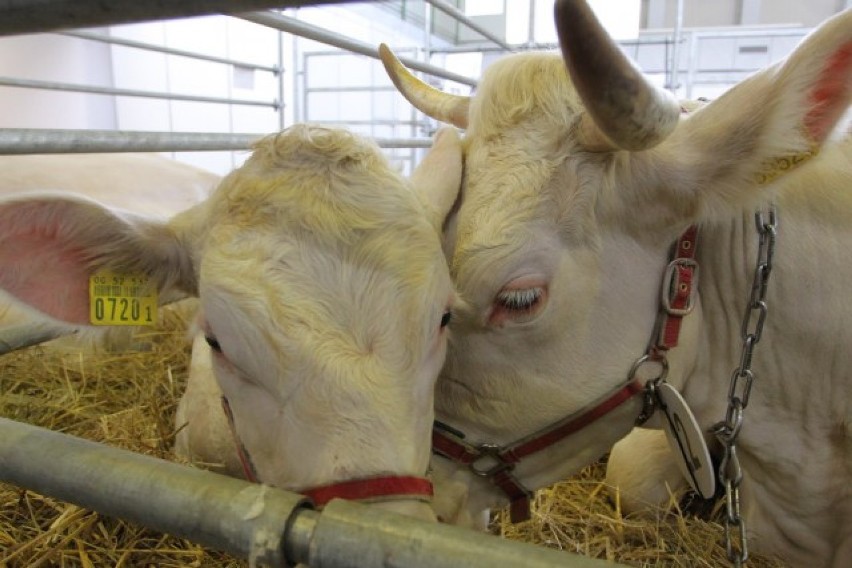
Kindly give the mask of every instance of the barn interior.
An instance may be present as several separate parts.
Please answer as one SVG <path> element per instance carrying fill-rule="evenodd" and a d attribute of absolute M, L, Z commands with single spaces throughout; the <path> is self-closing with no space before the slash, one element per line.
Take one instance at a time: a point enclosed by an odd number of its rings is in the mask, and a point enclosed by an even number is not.
<path fill-rule="evenodd" d="M 101 10 L 95 0 L 45 0 L 36 8 L 0 3 L 0 155 L 155 152 L 221 176 L 243 163 L 254 140 L 295 123 L 308 122 L 346 128 L 375 139 L 401 171 L 408 173 L 421 161 L 439 124 L 411 107 L 393 87 L 374 52 L 381 41 L 389 45 L 435 87 L 463 96 L 472 93 L 484 67 L 510 52 L 558 49 L 552 18 L 552 0 L 393 0 L 370 2 L 297 2 L 242 0 L 223 2 L 187 2 L 179 13 L 163 13 L 162 3 L 143 2 L 141 10 Z M 17 328 L 0 328 L 0 416 L 174 462 L 174 414 L 187 378 L 193 303 L 188 301 L 162 311 L 157 326 L 136 329 L 127 343 L 109 349 L 79 346 L 73 338 L 19 337 Z M 852 5 L 852 1 L 676 0 L 599 0 L 590 4 L 621 47 L 653 81 L 684 99 L 714 98 L 750 74 L 784 57 L 816 24 Z M 506 511 L 494 511 L 489 531 L 497 537 L 565 551 L 566 557 L 577 555 L 635 566 L 727 566 L 721 502 L 691 509 L 677 493 L 653 518 L 627 517 L 607 494 L 601 461 L 573 477 L 536 493 L 531 521 L 513 525 Z M 246 559 L 10 484 L 0 483 L 0 566 L 247 566 Z M 753 556 L 748 563 L 756 567 L 784 566 L 778 559 Z"/>

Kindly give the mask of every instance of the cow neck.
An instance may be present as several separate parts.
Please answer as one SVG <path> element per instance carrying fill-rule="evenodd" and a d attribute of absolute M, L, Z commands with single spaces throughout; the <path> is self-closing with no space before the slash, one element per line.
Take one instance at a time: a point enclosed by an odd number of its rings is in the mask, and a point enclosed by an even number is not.
<path fill-rule="evenodd" d="M 431 481 L 424 477 L 386 475 L 382 476 L 371 476 L 302 489 L 297 492 L 308 497 L 316 508 L 321 508 L 333 499 L 337 498 L 368 503 L 374 503 L 401 500 L 415 500 L 429 503 L 432 499 L 433 489 Z M 260 483 L 256 470 L 247 451 L 238 436 L 234 423 L 234 418 L 227 398 L 222 396 L 222 405 L 246 479 L 254 483 Z"/>
<path fill-rule="evenodd" d="M 643 394 L 645 398 L 642 410 L 636 420 L 637 425 L 644 423 L 654 411 L 655 403 L 652 385 L 664 380 L 668 370 L 666 352 L 677 346 L 682 320 L 694 307 L 697 288 L 698 265 L 695 259 L 697 235 L 697 227 L 691 225 L 679 238 L 673 247 L 672 258 L 664 271 L 660 304 L 652 338 L 646 351 L 632 366 L 626 383 L 580 410 L 523 438 L 502 446 L 489 443 L 472 444 L 466 441 L 464 433 L 440 422 L 435 422 L 432 439 L 433 453 L 468 468 L 474 475 L 491 481 L 510 500 L 510 518 L 513 523 L 527 520 L 531 517 L 530 504 L 534 492 L 525 486 L 513 473 L 516 466 L 526 458 L 546 449 L 576 433 L 608 414 L 636 395 Z M 644 380 L 637 377 L 637 372 L 646 362 L 661 366 L 663 372 L 654 379 Z"/>

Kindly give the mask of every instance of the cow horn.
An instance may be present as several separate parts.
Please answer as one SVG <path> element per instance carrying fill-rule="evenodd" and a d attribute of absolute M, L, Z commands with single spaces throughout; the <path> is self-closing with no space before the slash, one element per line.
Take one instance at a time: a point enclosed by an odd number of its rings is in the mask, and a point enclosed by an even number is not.
<path fill-rule="evenodd" d="M 554 9 L 556 26 L 563 57 L 571 78 L 591 117 L 604 136 L 620 148 L 633 151 L 648 149 L 663 141 L 673 130 L 679 120 L 680 108 L 672 94 L 651 84 L 609 36 L 584 0 L 557 0 Z"/>
<path fill-rule="evenodd" d="M 379 49 L 379 55 L 387 73 L 400 93 L 416 108 L 425 114 L 437 120 L 448 123 L 463 129 L 467 127 L 470 98 L 451 94 L 445 93 L 431 86 L 414 76 L 399 60 L 386 44 L 380 44 Z"/>

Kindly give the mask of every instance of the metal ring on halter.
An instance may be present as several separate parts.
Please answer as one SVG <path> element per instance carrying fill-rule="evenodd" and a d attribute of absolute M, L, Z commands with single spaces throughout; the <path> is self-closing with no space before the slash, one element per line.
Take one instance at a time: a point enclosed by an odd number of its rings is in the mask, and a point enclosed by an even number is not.
<path fill-rule="evenodd" d="M 664 381 L 668 374 L 669 367 L 668 362 L 665 356 L 653 355 L 649 353 L 638 358 L 633 364 L 628 374 L 628 381 L 638 380 L 636 376 L 638 371 L 648 361 L 658 364 L 661 368 L 659 375 L 655 378 L 649 379 L 645 384 L 644 400 L 642 409 L 635 422 L 635 425 L 642 425 L 654 414 L 657 405 L 656 388 L 658 384 Z"/>
<path fill-rule="evenodd" d="M 669 371 L 669 367 L 667 359 L 663 356 L 658 356 L 650 354 L 645 354 L 637 359 L 633 364 L 628 374 L 628 381 L 631 381 L 637 378 L 636 376 L 639 369 L 646 363 L 650 362 L 658 364 L 662 369 L 657 377 L 647 380 L 650 384 L 652 382 L 656 384 L 666 379 Z"/>

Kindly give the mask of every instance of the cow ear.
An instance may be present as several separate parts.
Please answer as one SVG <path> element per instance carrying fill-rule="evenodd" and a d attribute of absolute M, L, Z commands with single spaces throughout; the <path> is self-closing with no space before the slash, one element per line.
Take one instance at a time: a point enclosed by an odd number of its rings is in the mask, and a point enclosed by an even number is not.
<path fill-rule="evenodd" d="M 432 224 L 439 229 L 445 228 L 449 217 L 455 210 L 459 198 L 462 179 L 462 150 L 460 138 L 455 128 L 443 126 L 435 135 L 432 148 L 412 174 L 410 180 L 417 195 L 427 208 Z"/>
<path fill-rule="evenodd" d="M 678 164 L 680 176 L 671 176 L 671 167 L 666 168 L 668 177 L 686 185 L 681 190 L 700 189 L 704 196 L 724 206 L 752 203 L 757 191 L 815 155 L 837 128 L 852 99 L 852 9 L 829 20 L 805 39 L 786 60 L 746 79 L 684 121 L 664 145 L 668 164 Z"/>
<path fill-rule="evenodd" d="M 77 197 L 44 194 L 0 201 L 0 289 L 17 300 L 57 320 L 75 325 L 89 325 L 89 279 L 97 270 L 108 269 L 114 272 L 145 275 L 157 286 L 161 303 L 189 295 L 195 282 L 189 257 L 175 232 L 166 223 L 146 220 L 106 208 L 93 201 Z"/>

